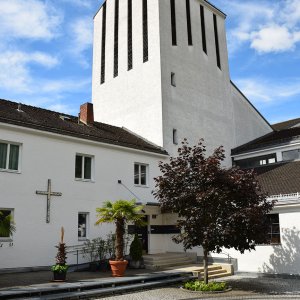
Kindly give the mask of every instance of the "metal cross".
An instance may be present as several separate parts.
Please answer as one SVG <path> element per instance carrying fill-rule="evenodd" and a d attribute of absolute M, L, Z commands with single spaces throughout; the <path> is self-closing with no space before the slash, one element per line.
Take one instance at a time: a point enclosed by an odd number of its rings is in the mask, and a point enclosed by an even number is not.
<path fill-rule="evenodd" d="M 46 223 L 50 223 L 50 204 L 51 196 L 62 196 L 62 193 L 58 192 L 51 192 L 51 179 L 48 179 L 48 186 L 47 191 L 36 191 L 36 194 L 41 195 L 46 195 L 47 197 L 47 210 L 46 219 Z"/>

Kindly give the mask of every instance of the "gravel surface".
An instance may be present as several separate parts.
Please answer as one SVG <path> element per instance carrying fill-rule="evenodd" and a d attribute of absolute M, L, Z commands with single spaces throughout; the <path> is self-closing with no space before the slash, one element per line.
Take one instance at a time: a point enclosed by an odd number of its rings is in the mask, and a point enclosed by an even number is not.
<path fill-rule="evenodd" d="M 264 277 L 253 274 L 241 274 L 219 280 L 220 281 L 227 281 L 233 290 L 229 292 L 218 294 L 208 294 L 196 293 L 184 291 L 177 286 L 154 289 L 153 290 L 139 291 L 126 294 L 118 295 L 102 298 L 98 298 L 96 299 L 109 300 L 115 299 L 118 300 L 189 300 L 204 299 L 221 298 L 222 300 L 229 299 L 300 299 L 300 278 L 286 278 Z"/>

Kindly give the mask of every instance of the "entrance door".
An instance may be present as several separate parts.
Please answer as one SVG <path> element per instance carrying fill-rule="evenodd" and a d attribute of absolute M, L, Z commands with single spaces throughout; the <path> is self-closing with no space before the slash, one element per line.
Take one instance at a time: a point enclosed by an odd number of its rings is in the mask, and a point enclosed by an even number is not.
<path fill-rule="evenodd" d="M 140 227 L 133 225 L 129 225 L 128 228 L 128 233 L 131 234 L 137 234 L 142 244 L 143 248 L 143 251 L 146 255 L 148 252 L 148 223 L 149 217 L 150 216 L 146 215 L 143 217 L 143 221 L 147 224 L 145 226 L 141 227 Z"/>

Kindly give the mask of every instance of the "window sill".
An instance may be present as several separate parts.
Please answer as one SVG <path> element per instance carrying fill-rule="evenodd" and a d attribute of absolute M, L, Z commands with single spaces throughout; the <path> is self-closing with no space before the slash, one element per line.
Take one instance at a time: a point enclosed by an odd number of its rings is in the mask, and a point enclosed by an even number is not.
<path fill-rule="evenodd" d="M 79 242 L 83 241 L 84 242 L 88 240 L 88 238 L 86 237 L 78 237 L 78 241 L 81 241 Z"/>
<path fill-rule="evenodd" d="M 140 185 L 136 184 L 133 186 L 141 188 L 149 188 L 149 186 L 147 185 Z"/>
<path fill-rule="evenodd" d="M 95 181 L 91 179 L 85 179 L 75 178 L 75 181 L 84 182 L 96 183 L 95 182 Z"/>
<path fill-rule="evenodd" d="M 21 171 L 17 170 L 2 169 L 0 169 L 0 172 L 3 172 L 17 174 L 21 174 Z"/>

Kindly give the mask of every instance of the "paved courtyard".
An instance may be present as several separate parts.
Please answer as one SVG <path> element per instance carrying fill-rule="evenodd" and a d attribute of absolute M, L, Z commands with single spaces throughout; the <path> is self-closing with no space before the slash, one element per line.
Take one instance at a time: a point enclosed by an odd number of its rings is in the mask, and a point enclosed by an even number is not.
<path fill-rule="evenodd" d="M 103 300 L 113 300 L 111 299 L 120 300 L 188 300 L 205 299 L 220 298 L 224 300 L 227 299 L 300 299 L 300 278 L 291 278 L 261 277 L 260 275 L 252 274 L 241 274 L 233 276 L 221 280 L 226 280 L 233 289 L 232 291 L 220 294 L 202 294 L 184 291 L 180 289 L 178 285 L 139 292 L 119 295 L 115 295 L 110 297 L 100 298 Z"/>

